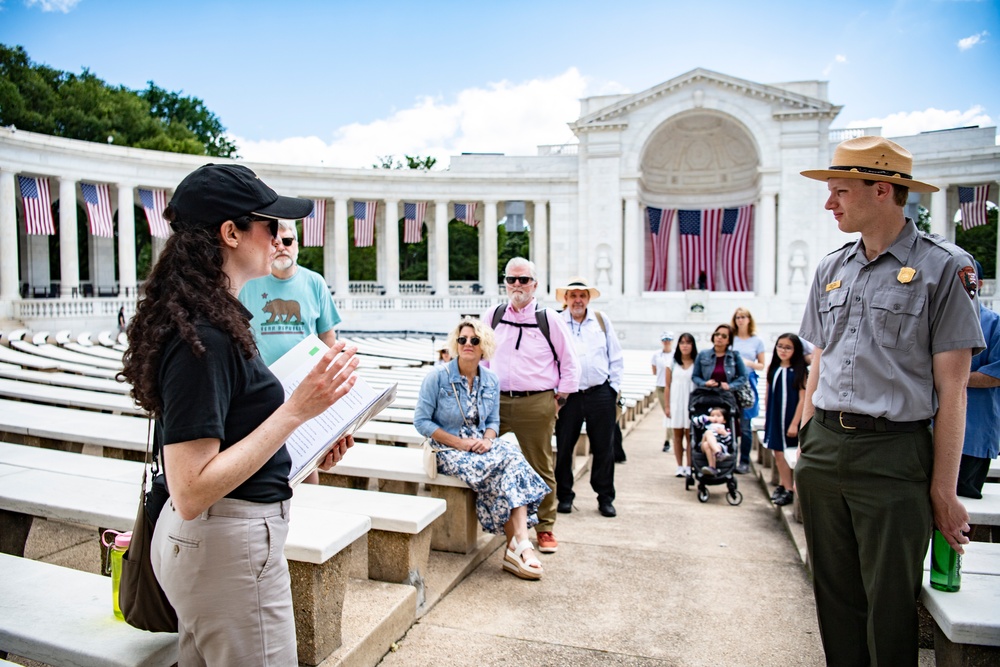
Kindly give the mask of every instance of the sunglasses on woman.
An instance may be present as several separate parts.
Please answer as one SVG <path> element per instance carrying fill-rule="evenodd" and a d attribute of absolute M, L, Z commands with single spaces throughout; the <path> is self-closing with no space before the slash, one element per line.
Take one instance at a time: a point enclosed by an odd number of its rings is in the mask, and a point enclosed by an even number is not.
<path fill-rule="evenodd" d="M 505 279 L 506 283 L 510 285 L 514 285 L 515 283 L 519 283 L 522 285 L 527 285 L 534 279 L 529 276 L 506 276 Z"/>
<path fill-rule="evenodd" d="M 260 219 L 251 219 L 251 222 L 260 222 L 268 225 L 268 229 L 272 237 L 278 237 L 278 220 L 271 218 L 262 218 Z"/>
<path fill-rule="evenodd" d="M 465 336 L 460 336 L 456 338 L 459 345 L 465 345 L 468 341 L 474 346 L 478 346 L 482 340 L 478 337 L 474 336 L 470 338 Z"/>

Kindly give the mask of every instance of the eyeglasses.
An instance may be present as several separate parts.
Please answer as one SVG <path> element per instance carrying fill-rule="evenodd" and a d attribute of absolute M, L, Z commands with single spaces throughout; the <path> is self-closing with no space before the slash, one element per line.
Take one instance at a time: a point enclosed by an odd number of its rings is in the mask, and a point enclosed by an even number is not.
<path fill-rule="evenodd" d="M 792 346 L 776 345 L 776 349 L 786 351 L 794 351 L 794 347 Z"/>
<path fill-rule="evenodd" d="M 267 224 L 271 236 L 276 238 L 278 235 L 278 220 L 271 218 L 262 218 L 260 219 L 251 219 L 251 222 L 258 222 L 262 223 Z"/>
<path fill-rule="evenodd" d="M 478 346 L 482 340 L 478 337 L 474 336 L 470 338 L 465 336 L 460 336 L 456 338 L 458 345 L 465 345 L 468 341 L 474 346 Z"/>
<path fill-rule="evenodd" d="M 506 276 L 505 280 L 508 285 L 514 285 L 515 283 L 519 283 L 522 285 L 526 285 L 533 281 L 533 278 L 529 276 Z"/>
<path fill-rule="evenodd" d="M 295 241 L 294 237 L 281 237 L 280 239 L 282 244 L 286 247 L 290 247 L 294 242 Z"/>
<path fill-rule="evenodd" d="M 715 332 L 717 333 L 713 333 L 713 337 L 720 337 L 728 339 L 729 337 L 728 333 L 722 332 Z"/>

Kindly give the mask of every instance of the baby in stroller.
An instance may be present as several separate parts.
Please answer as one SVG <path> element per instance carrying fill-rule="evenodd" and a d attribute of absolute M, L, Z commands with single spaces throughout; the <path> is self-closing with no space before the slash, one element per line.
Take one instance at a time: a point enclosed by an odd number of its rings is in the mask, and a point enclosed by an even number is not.
<path fill-rule="evenodd" d="M 726 420 L 725 411 L 720 407 L 714 407 L 706 414 L 692 418 L 692 423 L 704 430 L 700 445 L 701 450 L 707 458 L 708 465 L 701 467 L 701 473 L 707 476 L 714 477 L 718 474 L 717 463 L 730 459 L 733 442 L 732 433 L 726 426 Z"/>

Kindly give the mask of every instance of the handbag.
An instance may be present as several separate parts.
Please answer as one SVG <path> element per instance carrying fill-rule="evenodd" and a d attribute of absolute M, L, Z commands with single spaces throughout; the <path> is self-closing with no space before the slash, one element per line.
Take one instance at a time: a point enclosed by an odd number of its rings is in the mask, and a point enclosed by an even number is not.
<path fill-rule="evenodd" d="M 736 389 L 734 391 L 737 404 L 740 408 L 746 409 L 752 407 L 755 402 L 755 396 L 749 381 Z"/>
<path fill-rule="evenodd" d="M 140 497 L 130 545 L 122 560 L 122 571 L 119 590 L 119 606 L 127 623 L 136 628 L 151 632 L 177 632 L 178 624 L 176 612 L 160 586 L 155 576 L 150 559 L 152 538 L 157 518 L 168 497 L 164 477 L 159 471 L 156 456 L 152 458 L 152 481 L 147 495 L 147 466 L 151 465 L 150 450 L 150 435 L 148 431 L 146 456 L 143 473 Z"/>

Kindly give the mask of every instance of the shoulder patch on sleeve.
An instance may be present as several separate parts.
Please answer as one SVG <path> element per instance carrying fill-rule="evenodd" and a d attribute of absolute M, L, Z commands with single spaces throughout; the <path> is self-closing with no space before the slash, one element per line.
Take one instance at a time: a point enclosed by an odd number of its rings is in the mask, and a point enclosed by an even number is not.
<path fill-rule="evenodd" d="M 971 266 L 967 265 L 958 270 L 958 278 L 961 283 L 963 288 L 972 300 L 974 299 L 978 291 L 978 280 L 975 269 Z"/>

